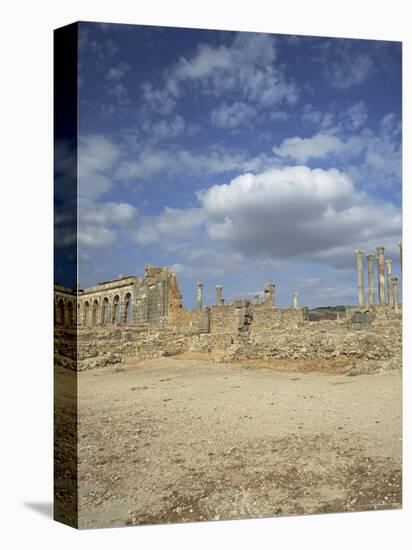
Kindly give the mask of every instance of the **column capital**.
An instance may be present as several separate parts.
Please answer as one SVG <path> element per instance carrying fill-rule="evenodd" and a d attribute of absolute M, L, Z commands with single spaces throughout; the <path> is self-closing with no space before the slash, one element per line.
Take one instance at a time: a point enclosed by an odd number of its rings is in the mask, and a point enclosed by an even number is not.
<path fill-rule="evenodd" d="M 385 248 L 384 246 L 378 246 L 377 249 L 378 253 L 381 254 L 384 252 Z"/>
<path fill-rule="evenodd" d="M 355 249 L 354 254 L 359 255 L 364 255 L 364 251 L 362 250 L 356 250 Z"/>
<path fill-rule="evenodd" d="M 197 287 L 203 287 L 204 285 L 204 283 L 202 282 L 197 282 Z"/>

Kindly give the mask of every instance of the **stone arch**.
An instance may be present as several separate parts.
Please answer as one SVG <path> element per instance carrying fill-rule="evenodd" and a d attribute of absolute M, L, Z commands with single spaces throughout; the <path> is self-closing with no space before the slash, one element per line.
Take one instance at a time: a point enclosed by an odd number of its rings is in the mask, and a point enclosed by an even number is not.
<path fill-rule="evenodd" d="M 57 303 L 56 316 L 56 324 L 62 326 L 64 326 L 65 318 L 65 306 L 63 298 L 59 298 Z"/>
<path fill-rule="evenodd" d="M 89 324 L 90 305 L 88 300 L 86 300 L 83 305 L 83 323 L 82 321 L 83 326 L 88 326 Z"/>
<path fill-rule="evenodd" d="M 113 299 L 112 306 L 112 324 L 116 324 L 120 323 L 121 319 L 120 310 L 120 299 L 119 295 L 115 295 Z"/>
<path fill-rule="evenodd" d="M 98 318 L 99 302 L 97 298 L 93 301 L 92 308 L 92 313 L 91 324 L 92 326 L 96 326 L 98 322 Z"/>
<path fill-rule="evenodd" d="M 127 292 L 124 298 L 124 324 L 131 324 L 133 321 L 133 303 L 132 294 L 129 292 Z"/>
<path fill-rule="evenodd" d="M 65 325 L 70 327 L 73 326 L 74 316 L 74 307 L 73 302 L 69 300 L 67 303 L 67 307 L 66 311 L 67 315 L 67 319 L 65 323 Z"/>
<path fill-rule="evenodd" d="M 105 325 L 109 324 L 110 320 L 110 314 L 109 299 L 107 296 L 103 299 L 102 303 L 101 320 L 101 321 L 103 325 Z"/>

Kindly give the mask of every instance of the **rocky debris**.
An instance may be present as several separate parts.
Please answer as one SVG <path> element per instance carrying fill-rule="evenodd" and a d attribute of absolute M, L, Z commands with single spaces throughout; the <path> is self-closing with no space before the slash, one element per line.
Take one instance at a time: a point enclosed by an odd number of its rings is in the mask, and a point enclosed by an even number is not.
<path fill-rule="evenodd" d="M 225 361 L 232 362 L 252 359 L 267 360 L 300 360 L 305 359 L 332 360 L 340 358 L 344 359 L 349 363 L 361 363 L 373 361 L 381 366 L 376 370 L 390 370 L 401 366 L 402 343 L 401 324 L 397 321 L 389 320 L 373 326 L 372 318 L 361 312 L 355 312 L 352 317 L 357 316 L 361 322 L 344 321 L 333 321 L 301 322 L 298 326 L 281 323 L 270 330 L 255 332 L 243 329 L 248 326 L 249 314 L 249 305 L 242 302 L 238 308 L 242 330 L 237 333 L 186 333 L 178 332 L 166 327 L 154 330 L 147 326 L 135 327 L 102 328 L 93 330 L 83 330 L 78 333 L 76 346 L 75 333 L 57 335 L 58 341 L 56 348 L 56 364 L 68 368 L 75 368 L 75 360 L 78 356 L 78 370 L 82 370 L 101 367 L 132 358 L 141 360 L 165 356 L 172 356 L 189 353 L 219 354 Z M 359 366 L 359 373 L 370 371 Z"/>

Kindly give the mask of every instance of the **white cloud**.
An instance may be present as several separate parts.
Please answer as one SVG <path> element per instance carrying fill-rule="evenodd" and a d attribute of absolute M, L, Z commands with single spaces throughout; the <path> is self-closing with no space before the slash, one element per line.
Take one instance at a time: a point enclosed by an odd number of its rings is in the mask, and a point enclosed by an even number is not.
<path fill-rule="evenodd" d="M 276 121 L 285 121 L 289 118 L 289 114 L 287 112 L 279 110 L 275 111 L 271 111 L 268 116 L 269 120 Z"/>
<path fill-rule="evenodd" d="M 79 136 L 78 145 L 78 170 L 79 192 L 82 197 L 92 198 L 96 198 L 109 191 L 112 185 L 110 176 L 111 172 L 119 158 L 120 154 L 119 148 L 109 139 L 101 135 L 96 134 Z"/>
<path fill-rule="evenodd" d="M 344 174 L 335 169 L 328 170 L 312 169 L 303 166 L 270 169 L 258 175 L 245 174 L 224 185 L 216 185 L 198 195 L 207 217 L 207 230 L 211 239 L 227 245 L 233 250 L 246 256 L 279 259 L 299 257 L 340 266 L 351 261 L 353 249 L 361 247 L 376 246 L 377 242 L 397 242 L 401 229 L 401 211 L 391 204 L 374 201 L 371 197 L 356 190 L 351 180 Z"/>
<path fill-rule="evenodd" d="M 342 113 L 340 118 L 342 122 L 348 130 L 353 131 L 357 130 L 364 125 L 368 117 L 367 108 L 364 100 L 353 104 L 349 107 Z"/>
<path fill-rule="evenodd" d="M 381 119 L 380 123 L 380 127 L 385 134 L 389 134 L 394 133 L 395 135 L 399 133 L 401 129 L 401 123 L 397 121 L 396 116 L 394 113 L 389 113 L 385 115 Z"/>
<path fill-rule="evenodd" d="M 257 116 L 257 112 L 253 107 L 242 102 L 236 102 L 231 105 L 224 103 L 221 104 L 211 112 L 211 121 L 213 125 L 222 128 L 235 128 L 247 125 Z"/>
<path fill-rule="evenodd" d="M 321 64 L 324 78 L 332 87 L 343 90 L 362 83 L 374 73 L 380 52 L 379 48 L 370 46 L 366 41 L 354 40 L 330 39 L 315 45 L 313 49 L 316 53 L 313 59 Z"/>
<path fill-rule="evenodd" d="M 150 141 L 156 141 L 175 138 L 181 135 L 185 132 L 187 126 L 183 117 L 178 114 L 167 119 L 163 119 L 157 122 L 152 122 L 147 120 L 142 124 L 142 128 L 149 134 Z"/>
<path fill-rule="evenodd" d="M 102 197 L 111 190 L 114 170 L 121 158 L 119 147 L 109 139 L 101 135 L 79 135 L 78 150 L 79 214 L 78 220 L 79 244 L 92 248 L 98 248 L 109 245 L 114 242 L 117 237 L 115 226 L 119 227 L 126 226 L 137 219 L 137 209 L 130 204 L 123 202 L 102 201 Z"/>
<path fill-rule="evenodd" d="M 319 133 L 309 138 L 302 138 L 298 137 L 288 138 L 283 141 L 279 147 L 273 148 L 273 151 L 277 156 L 295 159 L 300 162 L 305 162 L 311 158 L 321 158 L 333 154 L 342 153 L 345 149 L 345 143 L 338 137 L 331 135 Z"/>
<path fill-rule="evenodd" d="M 152 110 L 162 115 L 167 115 L 171 114 L 174 109 L 176 105 L 176 99 L 167 87 L 161 90 L 157 90 L 149 83 L 144 83 L 142 86 L 143 98 L 147 103 Z"/>
<path fill-rule="evenodd" d="M 137 209 L 133 206 L 127 203 L 117 202 L 104 202 L 82 201 L 80 202 L 79 217 L 81 222 L 87 224 L 101 225 L 112 224 L 123 225 L 135 219 L 137 214 Z"/>
<path fill-rule="evenodd" d="M 141 152 L 136 160 L 122 162 L 119 166 L 115 173 L 115 177 L 121 180 L 126 179 L 150 177 L 162 173 L 167 177 L 181 173 L 200 174 L 215 174 L 238 170 L 240 171 L 261 169 L 269 161 L 264 154 L 254 158 L 248 158 L 244 155 L 239 153 L 232 153 L 220 148 L 209 150 L 205 153 L 193 153 L 185 149 L 175 151 L 171 150 L 162 150 L 150 148 Z"/>
<path fill-rule="evenodd" d="M 117 238 L 119 229 L 126 229 L 138 224 L 138 213 L 136 208 L 130 204 L 121 202 L 111 202 L 95 201 L 88 199 L 80 199 L 79 204 L 78 223 L 79 243 L 90 248 L 98 248 L 112 244 Z"/>
<path fill-rule="evenodd" d="M 142 87 L 143 98 L 154 111 L 163 114 L 170 114 L 176 106 L 177 99 L 186 91 L 194 89 L 216 97 L 228 92 L 234 92 L 239 99 L 263 108 L 269 108 L 282 103 L 294 105 L 298 98 L 298 89 L 294 82 L 286 78 L 283 67 L 276 65 L 276 53 L 275 38 L 269 35 L 249 33 L 238 33 L 230 45 L 222 44 L 215 46 L 200 44 L 194 54 L 186 57 L 182 56 L 165 74 L 165 83 L 163 88 L 155 89 L 151 83 L 144 83 Z"/>
<path fill-rule="evenodd" d="M 346 89 L 354 85 L 362 83 L 365 80 L 372 74 L 374 67 L 372 60 L 368 55 L 362 54 L 358 54 L 353 56 L 349 55 L 325 65 L 324 74 L 327 81 L 336 88 L 341 89 Z"/>
<path fill-rule="evenodd" d="M 302 110 L 302 120 L 305 122 L 317 125 L 322 129 L 329 128 L 333 124 L 335 119 L 335 115 L 331 111 L 327 111 L 323 112 L 318 109 L 314 108 L 313 104 L 306 104 Z"/>
<path fill-rule="evenodd" d="M 109 245 L 113 243 L 116 238 L 116 233 L 112 230 L 103 226 L 98 226 L 80 225 L 78 231 L 78 240 L 79 244 L 87 247 L 96 248 L 101 248 Z"/>
<path fill-rule="evenodd" d="M 125 75 L 131 69 L 129 65 L 127 63 L 121 62 L 116 65 L 111 67 L 110 68 L 106 74 L 106 78 L 107 80 L 116 81 L 121 80 Z"/>
<path fill-rule="evenodd" d="M 139 244 L 146 245 L 171 239 L 175 240 L 181 237 L 187 237 L 188 233 L 193 231 L 205 222 L 205 215 L 201 208 L 181 209 L 177 209 L 166 207 L 159 216 L 147 217 L 143 219 L 141 225 L 136 231 L 132 233 L 132 239 Z"/>
<path fill-rule="evenodd" d="M 62 248 L 70 246 L 76 243 L 76 236 L 75 226 L 71 225 L 67 225 L 57 226 L 55 223 L 54 232 L 54 246 L 57 248 Z"/>
<path fill-rule="evenodd" d="M 335 166 L 349 174 L 356 183 L 367 189 L 380 187 L 388 191 L 400 193 L 401 183 L 401 146 L 400 141 L 401 123 L 393 113 L 389 113 L 382 117 L 378 131 L 373 131 L 365 125 L 368 115 L 366 103 L 362 101 L 350 105 L 340 112 L 323 112 L 315 110 L 311 104 L 304 106 L 303 119 L 320 125 L 320 132 L 306 139 L 298 136 L 286 139 L 272 150 L 280 160 L 302 163 L 315 159 L 332 159 Z M 335 125 L 322 129 L 327 114 L 331 115 L 335 121 Z"/>

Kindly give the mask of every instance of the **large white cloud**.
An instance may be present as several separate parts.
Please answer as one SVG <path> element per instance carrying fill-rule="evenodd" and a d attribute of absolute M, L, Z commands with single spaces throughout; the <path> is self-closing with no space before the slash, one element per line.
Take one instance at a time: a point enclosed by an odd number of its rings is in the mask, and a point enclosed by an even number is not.
<path fill-rule="evenodd" d="M 379 244 L 394 244 L 393 249 L 398 241 L 401 229 L 401 214 L 399 209 L 389 203 L 377 202 L 369 196 L 356 190 L 350 178 L 337 170 L 308 169 L 305 165 L 270 169 L 258 175 L 246 174 L 236 178 L 226 185 L 215 185 L 198 195 L 206 214 L 208 233 L 211 239 L 227 245 L 232 249 L 248 257 L 281 259 L 302 258 L 338 266 L 350 264 L 353 250 L 360 247 L 375 247 Z"/>

